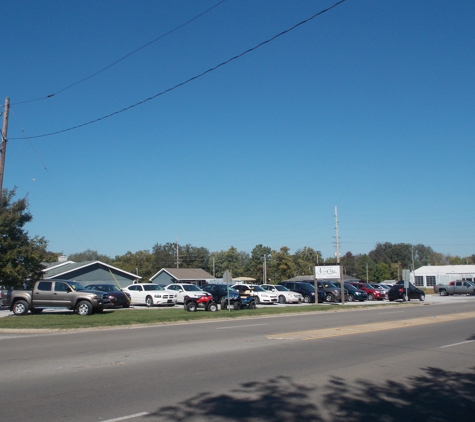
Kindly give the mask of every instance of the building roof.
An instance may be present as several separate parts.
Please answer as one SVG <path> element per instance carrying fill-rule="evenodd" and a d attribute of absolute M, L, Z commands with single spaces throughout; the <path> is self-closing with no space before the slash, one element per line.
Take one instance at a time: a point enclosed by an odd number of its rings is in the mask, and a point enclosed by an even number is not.
<path fill-rule="evenodd" d="M 438 266 L 423 266 L 415 270 L 416 275 L 419 274 L 462 274 L 460 275 L 467 274 L 475 274 L 475 265 L 442 265 Z"/>
<path fill-rule="evenodd" d="M 110 269 L 120 273 L 125 274 L 130 277 L 130 276 L 136 279 L 140 279 L 143 278 L 137 275 L 120 269 L 100 261 L 88 261 L 77 263 L 72 261 L 68 261 L 63 263 L 54 263 L 55 265 L 48 267 L 43 270 L 45 280 L 46 279 L 61 276 L 66 276 L 67 279 L 67 274 L 75 270 L 84 268 L 96 265 L 104 266 Z"/>
<path fill-rule="evenodd" d="M 202 269 L 196 268 L 163 268 L 149 279 L 152 280 L 157 277 L 160 273 L 165 272 L 167 273 L 177 280 L 206 280 L 213 279 L 212 275 Z"/>

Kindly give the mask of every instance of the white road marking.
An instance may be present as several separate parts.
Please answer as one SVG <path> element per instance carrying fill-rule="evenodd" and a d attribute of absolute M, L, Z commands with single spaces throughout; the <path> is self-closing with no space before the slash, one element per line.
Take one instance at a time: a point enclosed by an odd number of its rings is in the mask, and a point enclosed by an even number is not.
<path fill-rule="evenodd" d="M 224 329 L 240 328 L 245 327 L 251 327 L 258 326 L 269 325 L 267 324 L 252 324 L 250 325 L 233 326 L 225 327 L 220 327 L 216 328 L 217 330 Z"/>
<path fill-rule="evenodd" d="M 143 412 L 139 413 L 122 417 L 106 420 L 100 422 L 113 422 L 126 420 L 139 417 L 148 415 L 150 413 L 146 412 Z"/>
<path fill-rule="evenodd" d="M 402 313 L 405 311 L 396 311 L 392 312 L 387 312 L 379 313 L 380 315 L 393 314 L 398 313 Z"/>
<path fill-rule="evenodd" d="M 470 340 L 466 341 L 453 344 L 442 346 L 439 348 L 446 348 L 455 346 L 469 343 L 474 342 L 475 340 Z"/>

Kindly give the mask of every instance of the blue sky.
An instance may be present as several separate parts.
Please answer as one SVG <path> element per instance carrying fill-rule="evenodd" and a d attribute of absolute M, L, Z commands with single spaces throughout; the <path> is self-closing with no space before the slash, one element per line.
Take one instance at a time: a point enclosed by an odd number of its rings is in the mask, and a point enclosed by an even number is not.
<path fill-rule="evenodd" d="M 169 89 L 265 41 L 335 3 L 327 0 L 225 1 L 207 13 L 96 76 L 42 101 L 21 102 L 53 94 L 104 68 L 138 48 L 187 22 L 217 4 L 220 0 L 144 1 L 15 1 L 2 5 L 2 66 L 0 81 L 0 103 L 8 96 L 11 100 L 4 188 L 17 187 L 19 196 L 28 195 L 33 221 L 26 227 L 31 235 L 45 236 L 51 251 L 69 254 L 89 249 L 111 256 L 152 248 L 156 243 L 179 242 L 218 251 L 232 246 L 250 252 L 257 243 L 277 249 L 287 245 L 293 251 L 308 245 L 327 257 L 335 255 L 335 210 L 338 206 L 341 252 L 367 253 L 379 242 L 425 244 L 442 253 L 465 256 L 475 253 L 474 143 L 475 137 L 475 1 L 403 0 L 393 1 L 349 0 L 294 30 L 208 74 L 130 110 L 78 129 L 44 137 L 34 137 L 66 129 L 100 118 Z"/>

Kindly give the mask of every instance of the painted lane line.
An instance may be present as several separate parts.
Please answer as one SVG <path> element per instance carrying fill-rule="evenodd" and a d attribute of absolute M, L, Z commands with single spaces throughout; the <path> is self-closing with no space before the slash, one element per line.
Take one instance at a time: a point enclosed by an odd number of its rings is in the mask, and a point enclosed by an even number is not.
<path fill-rule="evenodd" d="M 402 313 L 405 311 L 396 311 L 392 312 L 387 312 L 379 313 L 380 315 L 393 314 L 398 313 Z"/>
<path fill-rule="evenodd" d="M 439 348 L 446 348 L 460 345 L 470 343 L 475 341 L 475 340 L 467 340 L 469 341 L 465 341 L 461 342 L 448 345 L 442 346 Z"/>
<path fill-rule="evenodd" d="M 250 325 L 233 326 L 225 327 L 220 327 L 216 328 L 217 330 L 224 329 L 240 328 L 245 327 L 249 327 L 260 326 L 269 325 L 267 324 L 252 324 Z"/>
<path fill-rule="evenodd" d="M 143 416 L 146 416 L 150 414 L 147 412 L 142 412 L 136 414 L 125 416 L 107 420 L 101 421 L 102 422 L 113 422 L 126 420 Z"/>
<path fill-rule="evenodd" d="M 475 312 L 468 312 L 464 313 L 444 315 L 429 317 L 425 317 L 396 321 L 381 322 L 350 326 L 345 326 L 312 330 L 294 332 L 270 335 L 265 336 L 267 339 L 276 340 L 313 340 L 353 334 L 357 334 L 395 329 L 406 328 L 430 324 L 449 322 L 465 319 L 475 319 Z"/>

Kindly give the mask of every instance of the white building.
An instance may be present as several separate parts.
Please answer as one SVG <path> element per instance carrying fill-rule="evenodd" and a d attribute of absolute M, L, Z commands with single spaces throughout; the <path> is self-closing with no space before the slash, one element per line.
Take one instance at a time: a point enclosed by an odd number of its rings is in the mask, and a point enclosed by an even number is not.
<path fill-rule="evenodd" d="M 411 273 L 411 282 L 417 286 L 429 287 L 441 284 L 447 285 L 452 281 L 460 280 L 475 281 L 475 265 L 445 265 L 443 266 L 424 266 L 419 268 L 414 271 L 415 275 L 415 282 L 414 279 L 414 275 Z"/>

